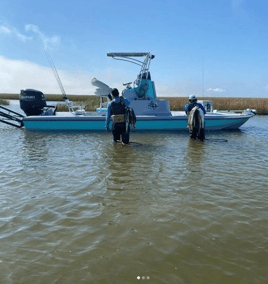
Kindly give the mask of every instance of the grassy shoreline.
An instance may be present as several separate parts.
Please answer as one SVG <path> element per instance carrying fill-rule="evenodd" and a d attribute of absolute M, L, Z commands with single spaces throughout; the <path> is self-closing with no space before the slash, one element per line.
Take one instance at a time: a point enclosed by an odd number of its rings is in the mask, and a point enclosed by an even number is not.
<path fill-rule="evenodd" d="M 258 115 L 268 115 L 268 98 L 244 98 L 224 97 L 199 97 L 199 100 L 209 100 L 213 101 L 213 108 L 217 110 L 244 110 L 249 108 L 252 109 L 256 109 Z M 171 110 L 184 110 L 184 105 L 188 102 L 188 98 L 183 97 L 179 98 L 165 98 L 169 100 Z"/>
<path fill-rule="evenodd" d="M 9 101 L 5 99 L 0 98 L 0 105 L 9 105 Z"/>
<path fill-rule="evenodd" d="M 213 105 L 214 109 L 221 110 L 243 110 L 249 108 L 256 109 L 258 115 L 268 115 L 268 98 L 245 98 L 223 97 L 199 97 L 200 100 L 209 100 L 213 101 Z M 99 97 L 94 96 L 80 95 L 67 95 L 70 100 L 75 102 L 79 105 L 85 105 L 87 111 L 94 111 L 99 105 Z M 184 110 L 184 105 L 189 102 L 187 97 L 161 97 L 158 99 L 166 99 L 170 101 L 170 110 Z M 46 100 L 49 101 L 56 101 L 63 102 L 62 96 L 57 94 L 45 94 Z M 0 94 L 0 99 L 9 100 L 19 100 L 19 94 Z"/>

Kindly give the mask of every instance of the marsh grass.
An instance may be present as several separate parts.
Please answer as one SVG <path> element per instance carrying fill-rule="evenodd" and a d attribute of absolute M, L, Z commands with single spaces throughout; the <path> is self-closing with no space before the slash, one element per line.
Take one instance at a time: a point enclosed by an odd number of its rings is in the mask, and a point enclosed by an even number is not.
<path fill-rule="evenodd" d="M 74 100 L 68 97 L 69 99 L 73 101 L 75 106 L 85 106 L 85 110 L 88 111 L 95 111 L 99 106 L 100 105 L 99 98 L 94 96 L 93 98 L 93 96 L 90 98 L 87 97 L 86 101 L 83 97 L 83 100 Z M 66 103 L 58 103 L 57 106 L 57 111 L 59 111 L 63 112 L 68 111 L 68 107 L 67 107 Z"/>
<path fill-rule="evenodd" d="M 209 97 L 201 97 L 198 99 L 203 100 L 209 100 L 213 101 L 213 108 L 217 110 L 244 110 L 249 108 L 252 109 L 256 109 L 258 115 L 268 115 L 268 99 L 266 98 L 231 98 L 225 97 L 227 98 L 219 97 L 221 98 Z M 182 97 L 172 97 L 168 98 L 165 99 L 168 99 L 170 103 L 170 109 L 180 111 L 184 110 L 184 106 L 188 103 L 188 98 Z"/>
<path fill-rule="evenodd" d="M 67 96 L 70 101 L 74 101 L 83 102 L 87 101 L 88 99 L 93 100 L 96 98 L 99 100 L 100 99 L 94 96 L 78 95 L 67 95 Z M 52 94 L 45 94 L 46 100 L 47 101 L 64 101 L 64 98 L 63 100 L 62 95 Z"/>
<path fill-rule="evenodd" d="M 57 107 L 57 111 L 60 112 L 67 112 L 68 110 L 68 108 L 66 104 L 64 103 L 59 103 L 55 106 Z"/>
<path fill-rule="evenodd" d="M 19 98 L 19 94 L 13 94 L 9 93 L 11 94 L 1 93 L 0 95 L 0 99 L 11 100 L 18 100 Z"/>
<path fill-rule="evenodd" d="M 244 110 L 249 108 L 252 109 L 256 109 L 258 115 L 268 115 L 268 99 L 266 98 L 211 98 L 209 99 L 213 101 L 214 105 L 214 109 L 221 110 Z"/>
<path fill-rule="evenodd" d="M 9 101 L 5 99 L 1 99 L 0 97 L 0 105 L 9 105 Z"/>
<path fill-rule="evenodd" d="M 199 97 L 199 100 L 212 100 L 214 109 L 221 110 L 244 110 L 248 108 L 256 109 L 258 115 L 268 115 L 268 98 L 240 98 L 218 97 Z M 95 96 L 77 95 L 67 95 L 68 99 L 75 102 L 76 105 L 86 105 L 86 111 L 95 111 L 98 106 L 99 108 L 99 97 Z M 170 103 L 170 109 L 174 110 L 183 111 L 186 103 L 188 103 L 188 97 L 169 97 L 167 98 L 161 97 L 158 99 L 168 99 Z M 67 111 L 68 109 L 63 100 L 62 95 L 54 94 L 45 94 L 46 100 L 49 101 L 58 101 L 63 103 L 58 103 L 58 111 Z M 0 99 L 6 99 L 4 100 L 14 99 L 19 100 L 19 94 L 0 94 Z"/>

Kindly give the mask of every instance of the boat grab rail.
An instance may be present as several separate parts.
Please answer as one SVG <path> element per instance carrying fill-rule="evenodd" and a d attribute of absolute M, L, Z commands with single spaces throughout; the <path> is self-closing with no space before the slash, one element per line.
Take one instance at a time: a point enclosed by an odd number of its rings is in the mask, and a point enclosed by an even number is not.
<path fill-rule="evenodd" d="M 111 52 L 106 54 L 108 55 L 106 56 L 111 57 L 139 57 L 146 56 L 150 53 L 148 52 L 141 53 L 137 52 L 129 53 L 130 52 L 126 53 L 128 52 Z"/>
<path fill-rule="evenodd" d="M 24 126 L 23 119 L 25 116 L 22 115 L 16 112 L 1 106 L 0 105 L 0 109 L 2 109 L 3 111 L 0 110 L 0 116 L 5 117 L 1 119 L 0 118 L 0 122 L 10 125 L 15 127 L 20 128 Z M 16 122 L 20 124 L 13 123 Z"/>

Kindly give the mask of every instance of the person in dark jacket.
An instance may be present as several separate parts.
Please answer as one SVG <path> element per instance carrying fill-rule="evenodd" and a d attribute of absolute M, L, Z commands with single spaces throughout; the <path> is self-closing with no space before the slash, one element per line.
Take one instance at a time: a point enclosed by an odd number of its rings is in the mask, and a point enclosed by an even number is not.
<path fill-rule="evenodd" d="M 189 104 L 186 104 L 184 109 L 186 114 L 189 115 L 190 111 L 196 106 L 198 106 L 204 113 L 205 114 L 206 114 L 206 110 L 204 108 L 202 104 L 198 103 L 197 104 L 197 99 L 195 95 L 190 95 L 189 98 Z"/>
<path fill-rule="evenodd" d="M 127 119 L 127 115 L 128 109 L 127 107 L 130 103 L 130 101 L 122 97 L 119 97 L 119 93 L 117 89 L 115 87 L 112 91 L 113 101 L 108 104 L 106 120 L 106 129 L 108 133 L 110 131 L 109 126 L 111 118 L 112 116 L 113 120 L 112 129 L 113 138 L 114 142 L 120 141 L 120 137 L 122 136 L 122 143 L 125 144 L 129 144 L 130 123 L 128 123 Z"/>

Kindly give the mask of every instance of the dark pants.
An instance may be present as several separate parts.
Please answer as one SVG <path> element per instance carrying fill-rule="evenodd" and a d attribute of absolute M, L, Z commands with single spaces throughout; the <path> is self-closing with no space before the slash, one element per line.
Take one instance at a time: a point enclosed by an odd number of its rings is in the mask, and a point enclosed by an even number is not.
<path fill-rule="evenodd" d="M 194 126 L 192 130 L 190 132 L 190 137 L 194 139 L 198 138 L 199 139 L 202 141 L 205 140 L 205 133 L 204 128 L 200 128 L 198 116 L 198 111 L 195 112 L 194 122 Z"/>
<path fill-rule="evenodd" d="M 205 141 L 205 133 L 204 128 L 202 128 L 199 130 L 198 128 L 194 128 L 193 131 L 190 131 L 190 137 L 194 139 L 198 138 L 199 139 L 203 141 L 204 139 Z"/>
<path fill-rule="evenodd" d="M 118 124 L 114 124 L 113 127 L 112 131 L 114 142 L 118 141 L 120 140 L 120 136 L 122 136 L 122 142 L 126 144 L 130 143 L 129 142 L 129 138 L 130 128 L 129 126 L 127 133 L 126 130 L 126 124 L 124 123 L 116 123 Z"/>

